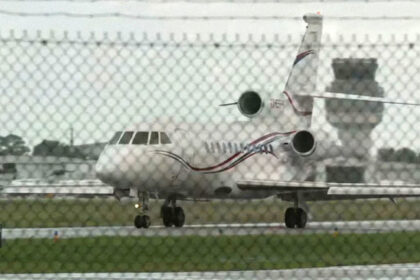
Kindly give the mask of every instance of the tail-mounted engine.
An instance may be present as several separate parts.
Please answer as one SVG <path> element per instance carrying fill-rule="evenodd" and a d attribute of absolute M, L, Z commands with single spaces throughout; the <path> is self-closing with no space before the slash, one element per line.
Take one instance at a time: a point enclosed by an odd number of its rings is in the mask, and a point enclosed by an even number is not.
<path fill-rule="evenodd" d="M 300 156 L 304 157 L 309 156 L 314 153 L 314 152 L 316 148 L 316 141 L 314 135 L 309 131 L 305 130 L 301 130 L 301 131 L 296 132 L 292 137 L 290 142 L 293 152 Z"/>
<path fill-rule="evenodd" d="M 264 105 L 263 101 L 261 97 L 257 92 L 253 91 L 247 91 L 243 93 L 242 94 L 237 103 L 239 111 L 245 116 L 250 118 L 254 117 L 259 114 L 262 110 Z"/>

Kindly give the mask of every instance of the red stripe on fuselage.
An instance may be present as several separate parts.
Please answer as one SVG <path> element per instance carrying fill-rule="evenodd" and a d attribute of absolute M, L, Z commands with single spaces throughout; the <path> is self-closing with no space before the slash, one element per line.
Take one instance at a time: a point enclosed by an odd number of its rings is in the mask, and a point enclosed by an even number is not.
<path fill-rule="evenodd" d="M 195 167 L 187 163 L 190 168 L 195 171 L 208 171 L 221 167 L 234 159 L 239 156 L 242 152 L 238 152 L 236 153 L 224 161 L 216 165 L 208 167 L 201 168 Z M 268 134 L 257 139 L 250 143 L 250 145 L 254 145 L 260 142 L 268 139 L 271 137 L 281 135 L 289 135 L 294 133 L 297 131 L 293 131 L 284 133 L 278 132 L 276 132 Z"/>
<path fill-rule="evenodd" d="M 312 111 L 301 111 L 297 109 L 295 105 L 293 100 L 290 95 L 287 91 L 283 91 L 283 93 L 287 96 L 288 100 L 292 107 L 295 113 L 299 115 L 305 116 L 312 115 Z"/>

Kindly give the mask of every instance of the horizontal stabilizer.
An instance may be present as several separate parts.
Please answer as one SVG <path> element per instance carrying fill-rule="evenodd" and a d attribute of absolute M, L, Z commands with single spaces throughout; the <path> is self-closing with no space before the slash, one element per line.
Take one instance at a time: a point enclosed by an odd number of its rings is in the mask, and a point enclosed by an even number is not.
<path fill-rule="evenodd" d="M 303 96 L 310 96 L 315 98 L 326 99 L 348 100 L 357 101 L 372 102 L 390 104 L 403 105 L 420 106 L 420 101 L 413 100 L 397 99 L 391 99 L 379 97 L 364 96 L 360 95 L 343 93 L 323 92 L 318 92 L 309 95 L 307 94 L 301 94 L 302 97 Z M 300 94 L 294 94 L 299 96 Z"/>

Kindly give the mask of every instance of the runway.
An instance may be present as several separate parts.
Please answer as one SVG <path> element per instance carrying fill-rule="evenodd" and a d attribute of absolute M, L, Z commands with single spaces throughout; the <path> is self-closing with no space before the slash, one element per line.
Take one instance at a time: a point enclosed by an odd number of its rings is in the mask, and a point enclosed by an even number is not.
<path fill-rule="evenodd" d="M 3 228 L 2 235 L 2 239 L 44 238 L 54 238 L 55 235 L 61 238 L 95 237 L 102 236 L 187 236 L 191 235 L 202 236 L 218 236 L 263 235 L 271 234 L 278 235 L 316 234 L 327 233 L 355 233 L 360 234 L 397 232 L 406 231 L 420 231 L 420 220 L 386 220 L 384 221 L 349 221 L 327 222 L 310 222 L 305 229 L 286 229 L 283 223 L 229 224 L 215 224 L 193 225 L 187 225 L 182 228 L 166 228 L 162 226 L 153 226 L 147 229 L 137 229 L 131 226 L 91 227 L 72 227 L 50 228 Z"/>
<path fill-rule="evenodd" d="M 211 280 L 222 279 L 240 280 L 269 279 L 371 279 L 379 279 L 383 280 L 392 279 L 417 279 L 420 274 L 420 264 L 394 264 L 390 265 L 349 266 L 297 269 L 273 270 L 245 271 L 200 272 L 184 272 L 174 273 L 170 272 L 160 273 L 69 273 L 47 274 L 8 274 L 0 275 L 0 280 L 22 279 L 29 280 L 56 280 L 73 280 L 78 279 L 97 280 L 101 279 L 114 280 L 146 280 L 167 280 L 172 279 L 176 280 L 197 279 Z"/>

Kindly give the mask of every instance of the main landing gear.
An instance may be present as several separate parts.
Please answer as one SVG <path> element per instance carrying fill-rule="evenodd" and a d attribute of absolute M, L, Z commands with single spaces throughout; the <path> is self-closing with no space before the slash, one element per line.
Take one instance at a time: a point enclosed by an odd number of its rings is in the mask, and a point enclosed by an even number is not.
<path fill-rule="evenodd" d="M 185 222 L 185 215 L 184 210 L 180 207 L 176 206 L 176 199 L 167 199 L 161 209 L 161 216 L 165 227 L 170 227 L 174 226 L 177 227 L 182 227 Z M 151 220 L 149 215 L 147 214 L 149 209 L 149 194 L 146 192 L 141 192 L 137 194 L 139 199 L 139 203 L 134 206 L 141 209 L 141 214 L 136 216 L 134 220 L 134 224 L 136 228 L 149 228 L 151 224 Z"/>
<path fill-rule="evenodd" d="M 298 206 L 304 206 L 305 209 L 307 209 L 307 205 L 306 204 L 302 193 L 296 192 L 294 195 L 294 207 L 287 208 L 284 219 L 286 227 L 289 228 L 304 228 L 306 225 L 308 218 L 308 216 L 305 210 Z"/>
<path fill-rule="evenodd" d="M 185 215 L 184 210 L 180 207 L 176 206 L 176 201 L 174 200 L 166 200 L 164 204 L 161 208 L 161 215 L 163 223 L 165 227 L 170 227 L 174 226 L 177 227 L 181 227 L 184 225 L 185 221 Z"/>
<path fill-rule="evenodd" d="M 307 214 L 304 209 L 295 207 L 286 209 L 285 215 L 285 219 L 284 217 L 286 227 L 289 228 L 303 228 L 306 226 L 307 220 Z"/>
<path fill-rule="evenodd" d="M 136 216 L 134 220 L 134 224 L 136 228 L 149 228 L 151 224 L 151 221 L 150 216 L 147 215 L 149 208 L 149 197 L 148 193 L 141 193 L 140 192 L 139 197 L 140 204 L 136 204 L 135 207 L 137 208 L 141 208 L 141 214 Z"/>

